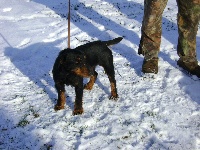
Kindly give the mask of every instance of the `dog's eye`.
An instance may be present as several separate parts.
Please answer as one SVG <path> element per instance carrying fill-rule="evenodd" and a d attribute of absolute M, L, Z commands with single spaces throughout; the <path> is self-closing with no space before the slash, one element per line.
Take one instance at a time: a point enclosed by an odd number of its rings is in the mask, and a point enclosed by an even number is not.
<path fill-rule="evenodd" d="M 79 63 L 81 63 L 82 59 L 78 57 L 76 60 L 77 65 Z"/>

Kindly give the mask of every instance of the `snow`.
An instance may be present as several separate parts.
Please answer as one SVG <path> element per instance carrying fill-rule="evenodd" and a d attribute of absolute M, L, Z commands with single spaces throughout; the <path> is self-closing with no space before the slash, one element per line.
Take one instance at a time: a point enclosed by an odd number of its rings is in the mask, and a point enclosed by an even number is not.
<path fill-rule="evenodd" d="M 177 6 L 175 1 L 169 0 L 168 4 L 163 15 L 163 30 L 161 47 L 159 55 L 159 71 L 157 75 L 152 76 L 145 76 L 141 75 L 141 69 L 143 57 L 137 54 L 138 47 L 141 34 L 141 26 L 143 15 L 143 0 L 130 0 L 126 1 L 116 0 L 71 0 L 71 47 L 73 48 L 88 42 L 98 40 L 108 40 L 121 36 L 125 37 L 119 44 L 112 46 L 119 98 L 117 102 L 109 100 L 110 92 L 109 80 L 101 67 L 97 67 L 97 71 L 99 75 L 94 87 L 91 91 L 84 91 L 84 115 L 72 116 L 75 96 L 74 88 L 66 85 L 66 94 L 67 96 L 65 109 L 55 112 L 53 108 L 56 103 L 57 95 L 52 78 L 51 70 L 59 51 L 67 47 L 67 23 L 68 1 L 60 0 L 0 0 L 0 7 L 0 117 L 0 149 L 11 149 L 16 150 L 20 149 L 43 150 L 47 149 L 60 150 L 74 149 L 83 150 L 111 149 L 136 150 L 154 150 L 158 149 L 165 150 L 196 150 L 200 149 L 200 91 L 200 80 L 195 76 L 189 76 L 177 67 L 176 62 L 178 58 L 176 51 L 178 33 L 176 24 Z M 197 55 L 199 61 L 200 59 L 200 31 L 197 32 Z M 89 79 L 84 79 L 85 83 Z"/>

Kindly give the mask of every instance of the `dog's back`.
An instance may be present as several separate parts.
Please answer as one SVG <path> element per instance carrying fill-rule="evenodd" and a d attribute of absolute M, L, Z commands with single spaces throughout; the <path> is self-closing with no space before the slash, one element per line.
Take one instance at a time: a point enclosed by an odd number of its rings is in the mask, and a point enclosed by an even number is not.
<path fill-rule="evenodd" d="M 112 58 L 112 51 L 107 47 L 118 43 L 124 38 L 120 37 L 119 37 L 112 40 L 106 41 L 96 41 L 88 43 L 85 44 L 77 47 L 75 49 L 84 52 L 87 57 L 88 61 L 91 65 L 92 66 L 96 66 L 97 64 L 102 66 L 105 63 L 111 63 L 109 62 L 104 62 L 107 60 L 113 61 Z"/>
<path fill-rule="evenodd" d="M 90 42 L 80 46 L 76 47 L 75 49 L 81 50 L 86 51 L 84 50 L 88 50 L 96 46 L 96 47 L 100 47 L 104 45 L 105 46 L 110 46 L 118 43 L 124 38 L 121 37 L 116 38 L 111 40 L 105 41 L 99 41 L 101 40 L 98 41 Z"/>

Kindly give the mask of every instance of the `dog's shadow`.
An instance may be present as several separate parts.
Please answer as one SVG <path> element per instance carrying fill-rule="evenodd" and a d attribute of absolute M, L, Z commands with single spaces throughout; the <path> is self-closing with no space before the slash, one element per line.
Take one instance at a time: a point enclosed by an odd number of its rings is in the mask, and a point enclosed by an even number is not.
<path fill-rule="evenodd" d="M 54 62 L 60 51 L 61 50 L 55 46 L 62 42 L 62 40 L 57 40 L 57 41 L 50 43 L 37 43 L 29 46 L 23 47 L 18 47 L 18 48 L 10 46 L 10 47 L 5 48 L 4 55 L 8 57 L 13 64 L 24 76 L 28 77 L 30 81 L 32 81 L 37 87 L 38 85 L 38 90 L 42 90 L 47 94 L 49 98 L 52 102 L 53 103 L 52 108 L 56 102 L 57 98 L 57 93 L 54 87 L 54 82 L 52 76 L 52 69 Z M 36 95 L 39 91 L 35 91 Z"/>
<path fill-rule="evenodd" d="M 98 76 L 93 87 L 94 89 L 95 85 L 95 84 L 101 89 L 105 92 L 106 95 L 110 96 L 111 92 L 110 93 L 109 87 L 105 86 L 106 83 L 102 83 L 99 79 Z M 93 90 L 92 88 L 91 92 Z M 106 74 L 106 76 L 107 76 L 107 75 Z M 86 81 L 86 83 L 87 83 L 87 82 Z"/>
<path fill-rule="evenodd" d="M 109 89 L 109 87 L 108 87 L 103 84 L 102 83 L 97 77 L 97 79 L 95 83 L 109 96 L 111 93 Z"/>

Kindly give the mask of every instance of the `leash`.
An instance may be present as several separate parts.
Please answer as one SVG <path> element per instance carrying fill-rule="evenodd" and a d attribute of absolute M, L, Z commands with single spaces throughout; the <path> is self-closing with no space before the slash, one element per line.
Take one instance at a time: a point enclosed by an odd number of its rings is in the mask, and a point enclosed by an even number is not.
<path fill-rule="evenodd" d="M 70 0 L 69 0 L 68 9 L 68 48 L 70 48 L 70 12 L 71 14 L 70 9 Z"/>

